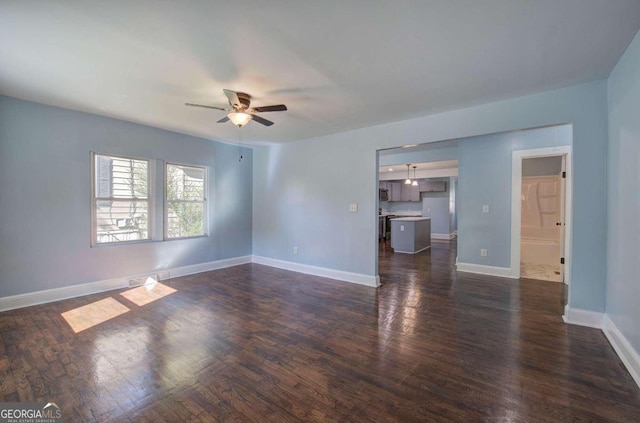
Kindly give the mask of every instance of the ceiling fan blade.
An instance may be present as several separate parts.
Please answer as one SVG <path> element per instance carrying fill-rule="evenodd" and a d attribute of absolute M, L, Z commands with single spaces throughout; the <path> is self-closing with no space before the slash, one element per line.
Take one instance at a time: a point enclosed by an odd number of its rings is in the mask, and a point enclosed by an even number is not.
<path fill-rule="evenodd" d="M 222 118 L 217 121 L 217 123 L 222 123 L 226 122 L 230 120 L 228 117 L 229 116 L 226 116 Z"/>
<path fill-rule="evenodd" d="M 191 103 L 185 103 L 186 106 L 198 107 L 212 109 L 224 111 L 229 111 L 229 110 L 224 108 L 213 106 L 203 105 Z"/>
<path fill-rule="evenodd" d="M 226 89 L 222 89 L 229 100 L 229 103 L 234 107 L 240 107 L 241 103 L 239 98 L 236 92 Z"/>
<path fill-rule="evenodd" d="M 252 111 L 257 112 L 268 112 L 283 111 L 287 111 L 287 107 L 283 103 L 278 105 L 262 106 L 253 108 Z"/>
<path fill-rule="evenodd" d="M 274 124 L 274 122 L 268 120 L 256 115 L 251 115 L 251 118 L 255 121 L 266 126 L 270 126 Z"/>

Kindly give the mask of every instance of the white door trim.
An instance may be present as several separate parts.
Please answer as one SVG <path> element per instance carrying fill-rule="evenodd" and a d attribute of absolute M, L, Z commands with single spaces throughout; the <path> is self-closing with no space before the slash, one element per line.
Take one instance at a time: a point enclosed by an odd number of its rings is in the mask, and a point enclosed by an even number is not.
<path fill-rule="evenodd" d="M 516 150 L 512 152 L 512 191 L 511 214 L 511 271 L 514 278 L 520 278 L 520 266 L 521 216 L 522 160 L 525 158 L 546 157 L 553 156 L 565 156 L 567 173 L 566 179 L 565 204 L 565 235 L 564 240 L 565 244 L 565 284 L 569 285 L 571 276 L 571 233 L 572 211 L 572 178 L 573 174 L 572 159 L 572 146 L 568 145 L 566 146 L 560 146 L 544 148 L 521 150 Z"/>

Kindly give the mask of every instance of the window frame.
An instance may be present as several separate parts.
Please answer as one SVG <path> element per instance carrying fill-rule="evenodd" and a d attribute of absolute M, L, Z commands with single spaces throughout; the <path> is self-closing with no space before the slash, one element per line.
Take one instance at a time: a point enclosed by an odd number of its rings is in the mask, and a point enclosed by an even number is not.
<path fill-rule="evenodd" d="M 164 224 L 163 231 L 163 240 L 168 241 L 203 238 L 209 236 L 209 213 L 208 188 L 209 184 L 208 177 L 208 167 L 203 165 L 187 164 L 168 161 L 164 161 L 164 173 L 163 178 L 164 190 L 163 194 L 164 198 L 163 219 Z M 169 237 L 169 225 L 168 221 L 169 215 L 169 202 L 190 203 L 203 203 L 203 234 L 199 235 L 175 237 Z M 202 201 L 190 200 L 170 200 L 168 197 L 168 166 L 174 166 L 197 169 L 203 171 L 203 197 Z"/>
<path fill-rule="evenodd" d="M 90 247 L 98 247 L 120 245 L 126 245 L 152 242 L 155 223 L 155 217 L 154 194 L 155 190 L 154 177 L 154 160 L 148 158 L 144 158 L 125 155 L 107 153 L 91 152 L 90 157 L 90 226 Z M 96 189 L 97 179 L 97 171 L 96 166 L 97 156 L 102 156 L 117 159 L 143 161 L 147 163 L 147 197 L 142 199 L 135 198 L 136 201 L 146 201 L 148 206 L 147 237 L 142 239 L 120 241 L 102 242 L 97 242 L 97 210 L 96 205 L 98 200 L 111 201 L 119 201 L 126 200 L 126 198 L 121 198 L 113 197 L 113 185 L 110 189 L 112 196 L 108 198 L 102 197 L 97 197 Z"/>

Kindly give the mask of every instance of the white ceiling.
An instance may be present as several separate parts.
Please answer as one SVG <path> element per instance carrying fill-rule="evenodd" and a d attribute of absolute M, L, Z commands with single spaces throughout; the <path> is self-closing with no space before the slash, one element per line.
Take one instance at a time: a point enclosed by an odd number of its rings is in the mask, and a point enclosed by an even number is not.
<path fill-rule="evenodd" d="M 230 123 L 215 124 L 224 112 L 184 107 L 185 101 L 225 106 L 224 88 L 247 92 L 254 96 L 253 106 L 285 102 L 290 111 L 262 115 L 277 123 L 269 128 L 252 122 L 242 129 L 245 142 L 285 142 L 354 129 L 599 79 L 607 77 L 640 26 L 640 0 L 514 0 L 316 1 L 252 0 L 183 2 L 151 0 L 121 1 L 58 0 L 54 1 L 2 0 L 0 7 L 0 93 L 34 101 L 80 110 L 219 140 L 237 142 L 239 133 Z"/>

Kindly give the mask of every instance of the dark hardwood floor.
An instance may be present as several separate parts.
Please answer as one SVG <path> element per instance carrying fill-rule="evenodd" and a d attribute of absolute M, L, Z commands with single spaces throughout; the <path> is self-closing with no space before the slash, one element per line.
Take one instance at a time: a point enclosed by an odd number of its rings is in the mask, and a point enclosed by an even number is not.
<path fill-rule="evenodd" d="M 568 325 L 562 323 L 562 284 L 529 280 L 516 281 L 454 272 L 455 242 L 434 242 L 432 249 L 414 256 L 391 253 L 388 244 L 380 247 L 380 273 L 383 285 L 377 289 L 251 264 L 164 281 L 177 291 L 140 307 L 115 291 L 0 314 L 0 387 L 3 401 L 53 401 L 60 405 L 66 421 L 120 421 L 352 422 L 566 422 L 570 421 L 639 422 L 640 392 L 600 330 Z M 105 299 L 115 299 L 130 311 L 75 334 L 61 313 Z"/>

